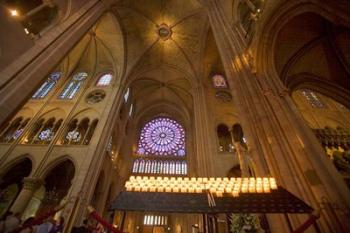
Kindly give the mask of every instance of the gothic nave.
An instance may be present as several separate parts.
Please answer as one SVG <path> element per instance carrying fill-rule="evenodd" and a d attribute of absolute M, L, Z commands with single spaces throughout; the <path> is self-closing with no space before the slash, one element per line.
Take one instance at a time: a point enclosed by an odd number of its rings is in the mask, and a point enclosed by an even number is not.
<path fill-rule="evenodd" d="M 230 233 L 253 232 L 260 233 L 323 232 L 350 233 L 350 2 L 346 0 L 123 0 L 1 0 L 0 5 L 0 218 L 10 211 L 21 214 L 21 220 L 40 216 L 59 206 L 63 207 L 54 214 L 55 220 L 62 216 L 65 220 L 64 233 L 71 232 L 73 226 L 80 226 L 85 218 L 94 223 L 87 206 L 93 207 L 97 214 L 120 231 L 127 233 Z M 227 212 L 214 211 L 216 203 L 220 204 L 222 196 L 239 202 L 250 195 L 262 203 L 263 197 L 271 197 L 281 188 L 310 208 L 308 212 L 268 211 L 260 206 L 252 211 L 238 207 Z M 159 210 L 151 207 L 144 209 L 119 209 L 121 194 L 141 195 L 130 204 L 146 204 L 151 191 L 163 204 L 167 193 L 173 196 L 173 209 Z M 181 198 L 196 193 L 207 195 L 206 212 L 191 212 L 189 208 L 179 211 Z M 296 231 L 314 216 L 318 218 L 304 231 Z M 228 189 L 218 184 L 233 181 Z M 194 209 L 198 207 L 195 197 L 191 202 Z M 291 199 L 288 208 L 296 208 Z M 214 187 L 205 186 L 211 182 Z"/>

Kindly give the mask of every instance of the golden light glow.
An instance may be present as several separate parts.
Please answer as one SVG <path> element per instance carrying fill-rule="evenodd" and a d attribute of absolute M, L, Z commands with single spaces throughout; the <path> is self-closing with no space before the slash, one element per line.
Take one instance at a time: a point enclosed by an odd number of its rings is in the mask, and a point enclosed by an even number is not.
<path fill-rule="evenodd" d="M 11 16 L 15 17 L 19 15 L 19 12 L 15 9 L 11 9 L 10 12 Z"/>
<path fill-rule="evenodd" d="M 128 182 L 126 182 L 125 187 L 127 191 L 140 192 L 158 192 L 181 193 L 212 193 L 218 197 L 222 197 L 225 194 L 231 195 L 235 197 L 239 196 L 239 193 L 268 193 L 277 189 L 277 184 L 275 179 L 271 177 L 262 177 L 238 178 L 223 178 L 219 177 L 217 178 L 209 177 L 211 178 L 202 177 L 204 178 L 188 177 L 173 177 L 135 176 L 131 176 Z"/>

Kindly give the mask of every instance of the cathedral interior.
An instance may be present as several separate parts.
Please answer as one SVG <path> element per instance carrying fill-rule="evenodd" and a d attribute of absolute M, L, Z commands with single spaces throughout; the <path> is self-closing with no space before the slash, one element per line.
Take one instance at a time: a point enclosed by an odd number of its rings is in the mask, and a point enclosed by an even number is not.
<path fill-rule="evenodd" d="M 81 225 L 84 219 L 94 222 L 89 213 L 88 206 L 115 229 L 127 233 L 229 233 L 350 232 L 350 1 L 344 0 L 99 0 L 0 0 L 0 217 L 9 211 L 20 213 L 22 220 L 44 214 L 49 210 L 62 206 L 53 216 L 66 218 L 64 232 L 71 232 L 72 227 Z M 272 190 L 277 185 L 313 210 L 306 213 L 272 212 L 259 207 L 253 211 L 235 209 L 218 213 L 147 209 L 141 210 L 118 209 L 118 197 L 123 193 L 146 194 L 133 202 L 148 203 L 147 194 L 154 192 L 154 197 L 165 190 L 176 197 L 168 203 L 176 207 L 181 201 L 173 201 L 197 190 L 197 186 L 190 187 L 161 186 L 169 180 L 206 182 L 213 180 L 257 181 L 256 186 L 238 189 L 242 196 L 267 195 L 276 191 L 259 187 L 258 183 L 268 179 Z M 136 192 L 127 192 L 133 180 L 157 180 L 151 188 L 135 187 Z M 214 196 L 209 189 L 198 190 L 209 197 L 206 205 L 221 201 L 222 191 L 217 191 Z M 297 230 L 315 216 L 318 217 L 303 231 Z M 230 200 L 239 194 L 231 190 Z M 291 201 L 288 208 L 295 208 Z"/>

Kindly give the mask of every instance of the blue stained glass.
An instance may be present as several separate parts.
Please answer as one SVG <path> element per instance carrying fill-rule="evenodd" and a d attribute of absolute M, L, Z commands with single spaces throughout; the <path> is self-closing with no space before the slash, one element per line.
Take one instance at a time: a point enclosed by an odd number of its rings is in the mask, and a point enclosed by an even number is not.
<path fill-rule="evenodd" d="M 35 93 L 32 97 L 34 99 L 41 99 L 46 97 L 48 93 L 52 90 L 62 75 L 62 73 L 60 72 L 54 72 L 56 73 L 52 73 L 50 76 L 41 86 Z"/>
<path fill-rule="evenodd" d="M 59 97 L 59 98 L 64 99 L 72 99 L 77 93 L 84 81 L 87 77 L 87 73 L 81 72 L 76 74 L 73 77 L 61 93 Z"/>
<path fill-rule="evenodd" d="M 151 155 L 174 156 L 185 156 L 185 132 L 182 126 L 174 120 L 168 118 L 161 117 L 152 120 L 145 125 L 141 132 L 140 139 L 138 145 L 138 154 L 143 155 Z"/>

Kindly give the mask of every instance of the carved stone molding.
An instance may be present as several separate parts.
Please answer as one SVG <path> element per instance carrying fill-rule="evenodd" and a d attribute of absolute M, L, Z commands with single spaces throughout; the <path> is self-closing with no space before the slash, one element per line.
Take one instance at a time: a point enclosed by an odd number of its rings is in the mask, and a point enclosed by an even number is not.
<path fill-rule="evenodd" d="M 23 178 L 23 188 L 29 190 L 34 191 L 38 188 L 43 184 L 43 180 L 36 178 L 30 177 L 27 177 Z"/>

